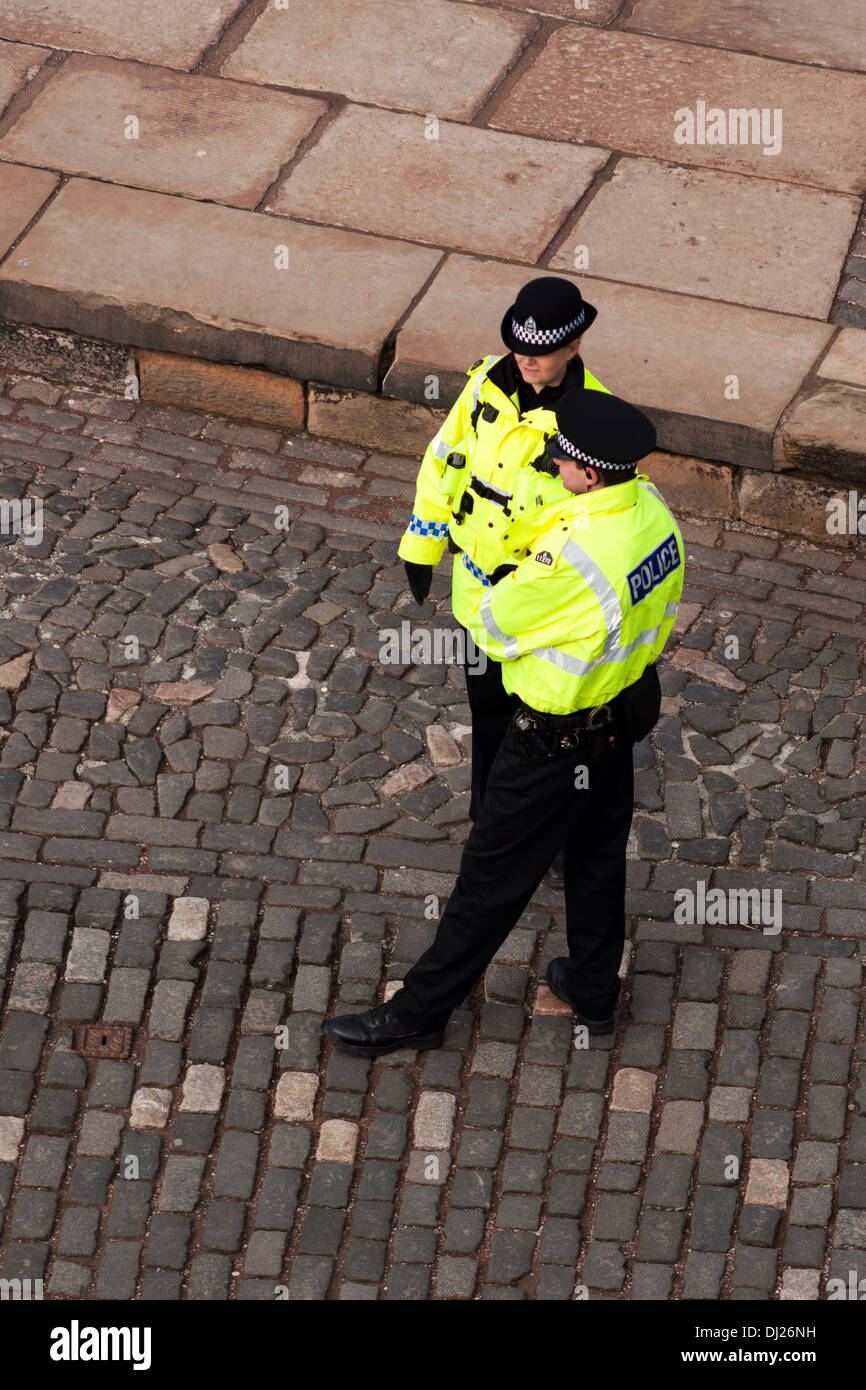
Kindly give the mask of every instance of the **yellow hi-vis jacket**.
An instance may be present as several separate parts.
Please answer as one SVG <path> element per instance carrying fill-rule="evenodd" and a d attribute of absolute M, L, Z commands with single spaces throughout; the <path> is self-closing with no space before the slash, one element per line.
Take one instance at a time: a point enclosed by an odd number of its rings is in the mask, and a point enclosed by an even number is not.
<path fill-rule="evenodd" d="M 538 532 L 530 554 L 514 571 L 481 594 L 467 627 L 478 645 L 502 664 L 503 686 L 534 710 L 561 715 L 603 704 L 640 678 L 647 666 L 659 658 L 674 624 L 683 585 L 683 541 L 674 518 L 645 474 L 580 496 L 571 494 L 567 503 L 547 510 L 546 526 Z"/>
<path fill-rule="evenodd" d="M 538 510 L 570 496 L 558 477 L 552 477 L 529 466 L 542 452 L 546 438 L 557 431 L 554 410 L 540 406 L 521 415 L 516 389 L 517 369 L 510 354 L 480 358 L 468 372 L 469 380 L 425 453 L 418 475 L 415 498 L 409 525 L 398 546 L 400 558 L 420 564 L 438 565 L 450 537 L 462 553 L 454 556 L 451 604 L 456 618 L 465 626 L 481 595 L 490 588 L 489 576 L 503 563 L 512 563 L 528 554 L 525 525 Z M 585 388 L 609 392 L 576 357 L 569 365 L 569 379 Z"/>

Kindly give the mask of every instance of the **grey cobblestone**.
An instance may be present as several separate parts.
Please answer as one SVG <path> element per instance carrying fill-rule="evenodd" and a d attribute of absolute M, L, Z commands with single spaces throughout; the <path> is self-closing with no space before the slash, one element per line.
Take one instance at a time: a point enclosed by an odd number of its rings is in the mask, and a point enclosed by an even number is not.
<path fill-rule="evenodd" d="M 268 1301 L 283 1282 L 291 1300 L 572 1299 L 577 1282 L 604 1298 L 778 1300 L 781 1270 L 861 1269 L 866 1205 L 866 1137 L 859 1021 L 864 920 L 857 856 L 864 822 L 862 642 L 838 606 L 862 604 L 862 562 L 844 548 L 806 546 L 724 521 L 683 522 L 696 585 L 662 671 L 666 709 L 654 733 L 636 749 L 638 811 L 628 881 L 630 946 L 618 1032 L 576 1048 L 572 1022 L 535 994 L 549 958 L 565 950 L 562 893 L 543 884 L 476 994 L 452 1017 L 443 1049 L 368 1062 L 335 1052 L 322 1036 L 326 1015 L 379 1001 L 382 976 L 400 978 L 435 935 L 424 894 L 448 897 L 468 829 L 468 761 L 430 771 L 426 728 L 464 729 L 471 721 L 458 668 L 381 669 L 378 634 L 407 591 L 389 528 L 401 528 L 416 462 L 157 405 L 74 391 L 20 377 L 0 386 L 0 409 L 16 459 L 4 465 L 7 486 L 44 495 L 48 527 L 39 547 L 2 546 L 0 666 L 25 650 L 36 657 L 20 687 L 0 691 L 6 739 L 0 776 L 0 961 L 10 972 L 0 1044 L 1 1268 L 50 1272 L 48 1294 L 68 1298 Z M 674 891 L 701 876 L 720 889 L 781 889 L 785 929 L 674 922 Z M 129 1056 L 88 1061 L 77 1052 L 73 1026 L 114 1022 L 134 1029 Z M 225 1088 L 209 1111 L 180 1109 L 189 1065 L 224 1068 Z M 337 1118 L 360 1126 L 355 1165 L 316 1158 L 323 1122 Z M 205 898 L 209 927 L 194 941 L 166 937 L 176 899 Z M 166 1092 L 165 1124 L 129 1129 L 133 1087 Z M 449 1108 L 433 1149 L 422 1148 L 414 1129 L 422 1092 Z M 329 499 L 317 480 L 312 521 L 305 468 L 341 468 L 352 482 Z M 289 534 L 270 526 L 271 485 L 295 490 Z M 213 543 L 229 545 L 244 569 L 223 571 L 202 553 Z M 181 704 L 160 685 L 203 683 L 202 698 Z M 393 796 L 385 780 L 404 767 L 425 779 Z M 143 660 L 119 661 L 120 640 L 138 634 Z M 437 618 L 445 613 L 445 570 L 433 576 Z M 722 635 L 740 634 L 740 660 L 721 655 Z M 289 769 L 284 787 L 272 786 L 276 762 Z M 732 592 L 743 612 L 725 619 Z"/>

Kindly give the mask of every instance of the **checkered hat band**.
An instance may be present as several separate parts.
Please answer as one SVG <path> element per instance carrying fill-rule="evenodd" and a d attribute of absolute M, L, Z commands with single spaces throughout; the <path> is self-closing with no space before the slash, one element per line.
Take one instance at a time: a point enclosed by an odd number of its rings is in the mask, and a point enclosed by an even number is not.
<path fill-rule="evenodd" d="M 597 468 L 616 470 L 625 470 L 634 468 L 634 462 L 616 463 L 598 459 L 587 454 L 569 442 L 561 433 L 557 433 L 555 440 L 556 446 L 571 457 L 581 462 Z"/>
<path fill-rule="evenodd" d="M 537 329 L 529 330 L 521 324 L 513 317 L 511 323 L 513 335 L 521 342 L 537 346 L 550 346 L 560 342 L 575 331 L 583 324 L 585 317 L 585 311 L 583 307 L 579 316 L 566 325 L 558 328 L 542 330 Z"/>

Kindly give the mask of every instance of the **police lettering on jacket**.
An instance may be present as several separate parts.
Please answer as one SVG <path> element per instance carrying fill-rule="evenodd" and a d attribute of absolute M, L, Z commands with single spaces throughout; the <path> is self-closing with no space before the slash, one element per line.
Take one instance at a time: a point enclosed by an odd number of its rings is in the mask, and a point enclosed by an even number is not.
<path fill-rule="evenodd" d="M 631 571 L 626 577 L 633 606 L 647 596 L 670 572 L 680 565 L 680 552 L 676 536 L 671 534 Z"/>
<path fill-rule="evenodd" d="M 570 494 L 536 537 L 532 553 L 488 591 L 482 591 L 466 624 L 477 645 L 502 665 L 503 687 L 533 709 L 553 714 L 566 714 L 602 704 L 639 679 L 647 665 L 658 659 L 674 627 L 683 585 L 683 544 L 675 519 L 645 474 L 580 496 Z"/>

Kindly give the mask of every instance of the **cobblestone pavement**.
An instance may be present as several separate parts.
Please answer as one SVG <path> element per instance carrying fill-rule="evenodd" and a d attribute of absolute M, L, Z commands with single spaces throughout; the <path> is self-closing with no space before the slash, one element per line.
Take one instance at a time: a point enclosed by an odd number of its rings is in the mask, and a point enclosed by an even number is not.
<path fill-rule="evenodd" d="M 571 1299 L 823 1299 L 828 1278 L 866 1277 L 866 1102 L 861 981 L 866 923 L 861 835 L 866 807 L 862 625 L 866 562 L 758 532 L 683 521 L 690 561 L 677 647 L 663 665 L 664 717 L 636 752 L 638 800 L 631 856 L 624 1013 L 615 1037 L 576 1048 L 570 1020 L 537 980 L 564 944 L 561 895 L 543 885 L 468 1006 L 454 1014 L 443 1049 L 368 1062 L 333 1052 L 321 1036 L 326 1014 L 378 1000 L 432 938 L 431 899 L 447 897 L 467 830 L 467 704 L 454 666 L 379 663 L 381 628 L 448 626 L 443 569 L 423 610 L 411 603 L 393 545 L 417 462 L 13 377 L 1 384 L 2 497 L 44 499 L 42 541 L 3 537 L 0 682 L 3 721 L 0 957 L 5 963 L 4 1028 L 0 1042 L 1 1273 L 44 1280 L 47 1297 L 103 1299 Z M 783 906 L 783 926 L 683 923 L 679 889 L 765 889 L 764 914 Z M 78 1026 L 128 1025 L 130 1055 L 88 1060 L 74 1049 Z"/>

